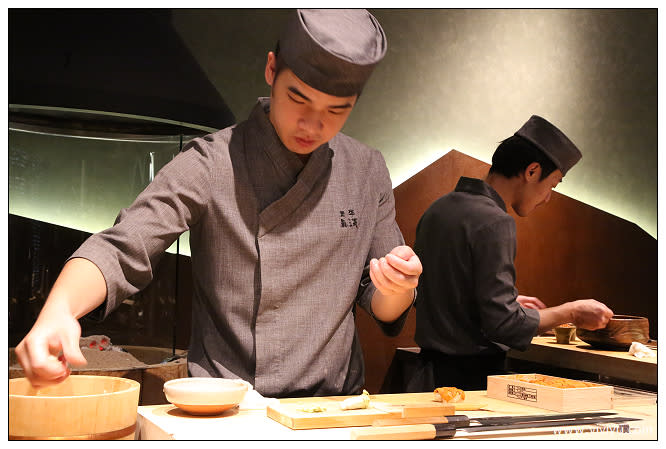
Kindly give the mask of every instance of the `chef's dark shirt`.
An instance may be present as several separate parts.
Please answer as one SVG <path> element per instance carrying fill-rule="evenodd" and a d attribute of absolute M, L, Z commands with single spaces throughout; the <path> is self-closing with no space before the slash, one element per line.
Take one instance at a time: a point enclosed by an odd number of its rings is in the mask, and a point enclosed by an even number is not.
<path fill-rule="evenodd" d="M 527 348 L 538 329 L 539 319 L 538 311 L 524 308 L 516 301 L 515 274 L 516 234 L 515 221 L 506 211 L 504 201 L 492 187 L 480 179 L 461 177 L 454 191 L 436 200 L 423 215 L 417 227 L 415 249 L 423 265 L 423 272 L 419 281 L 416 303 L 416 326 L 415 341 L 422 348 L 450 355 L 492 354 L 507 351 L 507 347 L 523 350 Z"/>

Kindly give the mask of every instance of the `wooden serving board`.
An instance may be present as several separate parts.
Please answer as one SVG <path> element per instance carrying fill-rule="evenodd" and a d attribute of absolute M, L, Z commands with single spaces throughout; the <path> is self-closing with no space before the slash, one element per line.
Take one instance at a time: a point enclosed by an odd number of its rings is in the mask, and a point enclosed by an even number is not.
<path fill-rule="evenodd" d="M 349 396 L 338 396 L 283 399 L 276 405 L 268 405 L 266 416 L 292 429 L 307 429 L 362 426 L 371 426 L 376 419 L 423 417 L 455 415 L 456 408 L 454 404 L 444 404 L 434 401 L 424 401 L 421 395 L 420 399 L 401 394 L 399 395 L 383 395 L 379 397 L 371 395 L 369 407 L 365 409 L 351 410 L 341 410 L 340 403 Z M 301 409 L 319 407 L 325 410 L 319 412 L 306 412 Z"/>

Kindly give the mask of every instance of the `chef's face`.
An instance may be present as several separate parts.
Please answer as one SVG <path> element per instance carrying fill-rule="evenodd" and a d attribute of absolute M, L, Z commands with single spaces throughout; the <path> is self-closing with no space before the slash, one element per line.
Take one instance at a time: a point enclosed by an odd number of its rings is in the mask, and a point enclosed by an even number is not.
<path fill-rule="evenodd" d="M 517 215 L 524 217 L 528 215 L 538 207 L 546 203 L 550 200 L 553 189 L 561 182 L 563 177 L 562 172 L 557 168 L 544 179 L 540 179 L 541 175 L 541 166 L 537 163 L 532 163 L 525 171 L 523 175 L 525 183 L 523 188 L 512 206 Z"/>
<path fill-rule="evenodd" d="M 281 141 L 290 151 L 302 155 L 308 155 L 321 145 L 327 142 L 341 130 L 347 119 L 357 99 L 357 95 L 346 97 L 338 97 L 327 94 L 313 88 L 299 79 L 288 67 L 283 68 L 277 77 L 275 70 L 275 56 L 271 51 L 268 55 L 265 73 L 266 82 L 271 86 L 271 102 L 269 118 Z"/>

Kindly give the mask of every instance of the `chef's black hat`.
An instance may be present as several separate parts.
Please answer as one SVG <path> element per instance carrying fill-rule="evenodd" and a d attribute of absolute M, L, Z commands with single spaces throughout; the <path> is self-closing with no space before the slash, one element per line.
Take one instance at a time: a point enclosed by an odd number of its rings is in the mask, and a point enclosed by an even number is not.
<path fill-rule="evenodd" d="M 374 68 L 384 56 L 387 50 L 387 41 L 383 30 L 379 23 L 366 9 L 340 9 L 322 10 L 298 9 L 290 18 L 279 40 L 280 54 L 286 64 L 298 78 L 310 86 L 327 94 L 337 96 L 350 96 L 359 94 Z"/>
<path fill-rule="evenodd" d="M 551 159 L 564 175 L 581 159 L 582 155 L 578 148 L 575 145 L 565 134 L 552 124 L 540 116 L 534 115 L 514 134 L 528 140 L 542 151 Z"/>

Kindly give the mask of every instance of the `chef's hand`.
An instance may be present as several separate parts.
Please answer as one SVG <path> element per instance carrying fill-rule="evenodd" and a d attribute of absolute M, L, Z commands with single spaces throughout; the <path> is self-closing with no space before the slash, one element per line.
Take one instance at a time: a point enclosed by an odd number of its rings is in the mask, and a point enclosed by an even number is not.
<path fill-rule="evenodd" d="M 95 264 L 85 258 L 73 258 L 67 262 L 56 280 L 32 329 L 16 348 L 16 354 L 19 362 L 23 368 L 26 376 L 36 389 L 61 382 L 71 373 L 68 365 L 83 366 L 87 363 L 79 347 L 79 341 L 81 330 L 78 319 L 93 310 L 104 302 L 107 292 L 105 278 Z"/>
<path fill-rule="evenodd" d="M 544 309 L 547 307 L 539 298 L 520 295 L 518 295 L 516 300 L 522 307 L 532 309 Z"/>
<path fill-rule="evenodd" d="M 64 310 L 59 310 L 57 306 L 47 304 L 42 310 L 34 326 L 15 349 L 18 360 L 24 371 L 26 377 L 31 383 L 34 388 L 42 388 L 62 382 L 69 376 L 70 372 L 69 364 L 81 366 L 87 363 L 79 347 L 79 339 L 81 331 L 78 321 Z"/>
<path fill-rule="evenodd" d="M 71 371 L 69 365 L 81 366 L 87 363 L 79 347 L 79 338 L 81 334 L 81 327 L 76 319 L 58 304 L 47 302 L 44 306 L 31 330 L 16 347 L 16 356 L 27 378 L 34 388 L 42 388 L 57 384 L 65 380 Z"/>
<path fill-rule="evenodd" d="M 605 327 L 610 319 L 613 315 L 613 311 L 604 304 L 593 299 L 582 299 L 582 300 L 571 301 L 572 313 L 572 318 L 571 322 L 580 328 L 592 330 L 599 329 Z"/>
<path fill-rule="evenodd" d="M 376 288 L 381 291 L 384 295 L 390 295 L 403 294 L 408 291 L 412 291 L 417 286 L 419 277 L 422 271 L 421 262 L 412 249 L 408 246 L 398 246 L 385 256 L 379 259 L 372 259 L 370 262 L 370 276 Z"/>
<path fill-rule="evenodd" d="M 411 304 L 415 294 L 414 290 L 418 284 L 418 279 L 422 271 L 422 266 L 418 257 L 409 246 L 398 246 L 384 257 L 370 260 L 370 277 L 377 290 L 373 298 L 372 305 L 373 312 L 378 319 L 387 322 L 395 321 Z"/>

